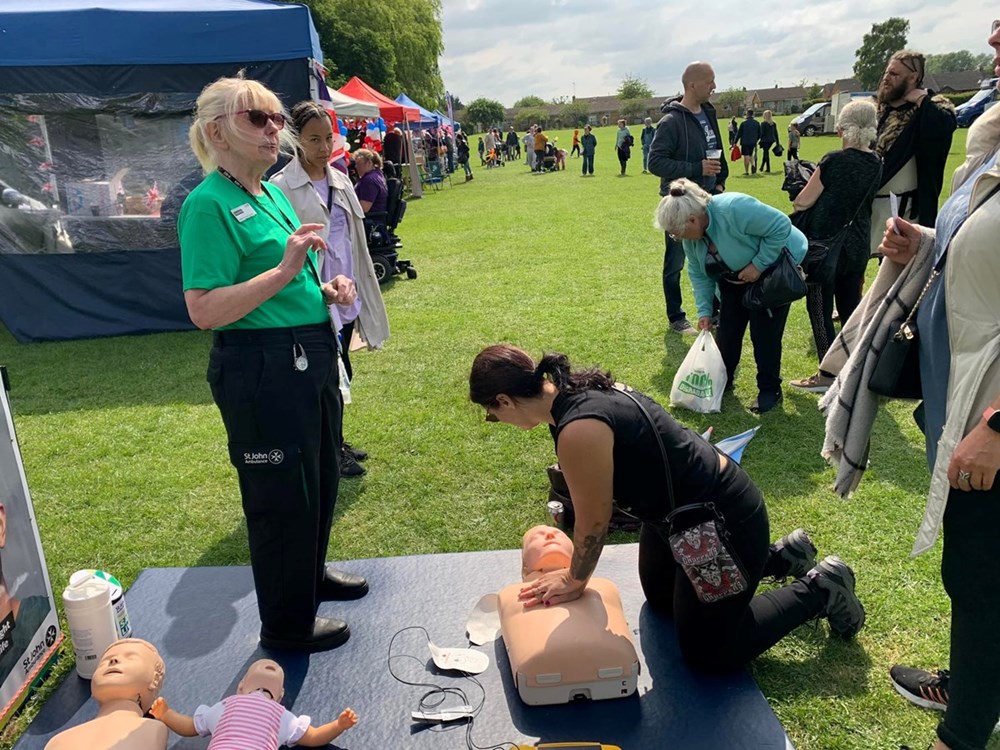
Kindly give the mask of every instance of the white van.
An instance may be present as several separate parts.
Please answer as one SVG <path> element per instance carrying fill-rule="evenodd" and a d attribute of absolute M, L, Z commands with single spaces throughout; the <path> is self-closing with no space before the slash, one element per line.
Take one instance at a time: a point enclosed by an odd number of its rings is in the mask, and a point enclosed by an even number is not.
<path fill-rule="evenodd" d="M 836 118 L 844 106 L 854 98 L 874 98 L 874 92 L 840 92 L 835 94 L 831 102 L 818 102 L 812 105 L 791 121 L 797 125 L 801 135 L 810 136 L 835 133 Z"/>

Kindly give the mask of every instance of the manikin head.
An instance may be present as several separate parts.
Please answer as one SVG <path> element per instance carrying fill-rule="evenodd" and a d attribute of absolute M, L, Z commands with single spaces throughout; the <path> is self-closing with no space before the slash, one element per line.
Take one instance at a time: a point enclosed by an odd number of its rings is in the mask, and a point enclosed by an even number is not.
<path fill-rule="evenodd" d="M 165 675 L 165 665 L 156 648 L 145 640 L 130 638 L 116 641 L 105 650 L 91 680 L 91 693 L 95 701 L 103 707 L 117 701 L 135 702 L 142 714 L 148 711 L 154 701 L 159 695 Z"/>
<path fill-rule="evenodd" d="M 284 673 L 282 668 L 274 661 L 267 659 L 262 659 L 252 663 L 237 687 L 237 694 L 246 695 L 256 692 L 260 692 L 273 701 L 281 703 L 284 693 Z"/>
<path fill-rule="evenodd" d="M 527 530 L 522 539 L 522 579 L 535 572 L 547 572 L 553 570 L 568 568 L 571 562 L 574 548 L 572 540 L 563 532 L 557 528 L 544 525 L 539 525 Z"/>

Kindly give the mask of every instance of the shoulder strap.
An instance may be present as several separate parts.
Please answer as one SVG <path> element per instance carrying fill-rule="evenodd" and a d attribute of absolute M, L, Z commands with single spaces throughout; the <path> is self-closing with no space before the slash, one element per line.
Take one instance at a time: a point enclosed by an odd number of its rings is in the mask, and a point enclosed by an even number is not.
<path fill-rule="evenodd" d="M 667 497 L 671 512 L 675 509 L 675 499 L 672 482 L 672 478 L 664 444 L 655 423 L 648 411 L 643 405 L 630 391 L 629 387 L 622 383 L 614 383 L 614 389 L 626 396 L 636 405 L 645 418 L 655 438 L 659 448 L 663 465 L 666 481 L 667 493 Z"/>

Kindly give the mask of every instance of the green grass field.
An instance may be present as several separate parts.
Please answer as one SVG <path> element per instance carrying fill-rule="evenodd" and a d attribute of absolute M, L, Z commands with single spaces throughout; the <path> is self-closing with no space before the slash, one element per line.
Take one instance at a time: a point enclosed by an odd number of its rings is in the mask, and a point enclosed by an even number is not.
<path fill-rule="evenodd" d="M 667 333 L 660 278 L 664 236 L 651 226 L 659 178 L 641 174 L 641 150 L 636 148 L 626 178 L 619 178 L 611 127 L 597 129 L 596 177 L 582 180 L 579 159 L 569 159 L 567 172 L 534 176 L 520 163 L 486 171 L 475 164 L 475 181 L 444 186 L 411 203 L 400 233 L 420 276 L 411 282 L 400 277 L 383 288 L 393 333 L 383 352 L 355 354 L 354 402 L 346 409 L 346 438 L 371 452 L 367 477 L 343 482 L 331 544 L 332 560 L 517 547 L 524 528 L 543 520 L 547 486 L 544 467 L 555 459 L 546 429 L 529 433 L 483 422 L 483 411 L 467 402 L 468 365 L 482 346 L 499 341 L 515 342 L 532 352 L 563 350 L 579 365 L 599 364 L 666 404 L 673 376 L 692 339 Z M 16 423 L 53 586 L 59 592 L 75 569 L 99 566 L 130 584 L 144 567 L 249 564 L 235 474 L 226 455 L 224 432 L 204 379 L 211 334 L 199 332 L 19 346 L 5 330 L 0 333 L 0 363 L 9 366 Z M 923 509 L 928 480 L 922 440 L 905 402 L 885 408 L 876 422 L 870 469 L 855 497 L 845 503 L 828 491 L 834 473 L 819 456 L 824 424 L 813 396 L 786 389 L 782 407 L 758 419 L 744 409 L 755 396 L 752 367 L 744 365 L 720 415 L 675 414 L 698 431 L 713 424 L 719 437 L 762 425 L 743 462 L 766 496 L 775 537 L 800 525 L 809 529 L 823 554 L 837 553 L 854 566 L 869 622 L 855 643 L 828 640 L 825 625 L 802 627 L 750 667 L 797 748 L 808 750 L 926 747 L 938 717 L 903 702 L 888 684 L 887 669 L 898 661 L 929 667 L 948 666 L 949 608 L 939 577 L 940 548 L 913 561 L 907 556 Z M 797 302 L 788 320 L 783 367 L 785 381 L 813 373 L 816 363 L 805 308 Z M 739 166 L 727 186 L 788 210 L 780 172 L 745 179 Z M 839 143 L 832 137 L 802 138 L 801 158 L 816 160 Z M 50 688 L 4 733 L 0 747 L 9 748 Z M 964 155 L 965 130 L 957 133 L 948 172 Z M 572 131 L 560 131 L 559 146 L 569 149 Z M 72 658 L 63 660 L 57 673 L 70 671 Z M 778 119 L 783 145 L 788 118 Z M 695 314 L 685 277 L 687 310 Z M 638 579 L 617 581 L 621 587 L 638 586 Z"/>

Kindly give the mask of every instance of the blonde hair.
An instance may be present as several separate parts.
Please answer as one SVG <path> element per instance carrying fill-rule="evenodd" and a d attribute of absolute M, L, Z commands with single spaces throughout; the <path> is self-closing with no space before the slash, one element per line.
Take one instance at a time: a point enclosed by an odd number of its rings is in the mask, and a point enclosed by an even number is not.
<path fill-rule="evenodd" d="M 763 111 L 762 115 L 763 119 L 769 122 L 773 121 L 773 112 L 769 109 Z"/>
<path fill-rule="evenodd" d="M 674 236 L 682 234 L 689 218 L 705 216 L 711 195 L 686 177 L 671 181 L 668 194 L 662 198 L 656 209 L 654 216 L 654 227 Z"/>
<path fill-rule="evenodd" d="M 279 147 L 283 153 L 294 154 L 296 138 L 293 130 L 290 126 L 290 118 L 277 95 L 258 81 L 244 78 L 242 70 L 236 77 L 218 79 L 204 88 L 196 101 L 194 118 L 189 130 L 190 146 L 206 175 L 218 166 L 215 150 L 206 131 L 208 123 L 216 122 L 222 137 L 229 142 L 242 137 L 233 125 L 232 118 L 241 109 L 261 109 L 265 111 L 282 113 L 286 118 L 286 125 L 279 133 Z"/>
<path fill-rule="evenodd" d="M 378 153 L 366 148 L 362 148 L 352 153 L 352 156 L 355 160 L 360 157 L 365 159 L 371 163 L 376 169 L 382 169 L 383 165 L 382 158 Z"/>
<path fill-rule="evenodd" d="M 877 133 L 877 111 L 875 105 L 869 100 L 853 100 L 844 106 L 838 116 L 836 127 L 840 130 L 844 144 L 849 147 L 864 149 L 869 147 L 876 137 Z"/>

